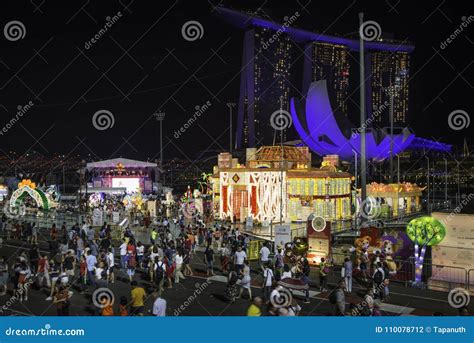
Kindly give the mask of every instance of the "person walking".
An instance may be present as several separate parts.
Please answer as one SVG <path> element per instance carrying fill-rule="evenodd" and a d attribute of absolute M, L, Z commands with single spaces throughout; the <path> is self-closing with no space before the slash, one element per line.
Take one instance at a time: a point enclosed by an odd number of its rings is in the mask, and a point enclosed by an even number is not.
<path fill-rule="evenodd" d="M 49 289 L 51 286 L 51 282 L 49 272 L 49 265 L 48 258 L 46 254 L 41 254 L 41 256 L 39 260 L 38 259 L 37 275 L 38 285 L 40 289 L 43 285 L 46 281 L 46 285 Z"/>
<path fill-rule="evenodd" d="M 175 262 L 176 266 L 175 270 L 174 279 L 176 284 L 179 283 L 180 279 L 185 279 L 185 277 L 182 272 L 182 267 L 184 259 L 183 258 L 182 254 L 178 249 L 178 251 L 175 256 Z"/>
<path fill-rule="evenodd" d="M 69 297 L 70 299 L 70 294 L 66 286 L 62 285 L 58 286 L 58 290 L 55 294 L 53 298 L 53 304 L 55 304 L 57 309 L 57 315 L 60 316 L 69 316 L 69 308 L 70 304 Z"/>
<path fill-rule="evenodd" d="M 260 267 L 262 270 L 263 272 L 265 269 L 265 264 L 266 266 L 269 262 L 270 251 L 267 246 L 267 243 L 265 242 L 260 250 L 259 254 L 260 258 Z"/>
<path fill-rule="evenodd" d="M 91 251 L 87 251 L 86 259 L 87 269 L 87 279 L 90 285 L 95 286 L 95 280 L 94 275 L 95 271 L 95 267 L 97 263 L 97 258 L 93 255 Z"/>
<path fill-rule="evenodd" d="M 209 244 L 206 249 L 204 254 L 205 256 L 205 260 L 207 272 L 207 276 L 212 276 L 214 275 L 213 268 L 214 252 L 211 246 Z"/>
<path fill-rule="evenodd" d="M 342 275 L 341 275 L 344 279 L 346 287 L 345 290 L 348 294 L 351 294 L 352 290 L 352 280 L 353 266 L 352 262 L 349 257 L 346 257 L 342 268 Z"/>
<path fill-rule="evenodd" d="M 229 257 L 230 253 L 229 248 L 228 248 L 226 243 L 224 241 L 221 245 L 221 246 L 218 251 L 219 253 L 219 255 L 221 270 L 222 273 L 226 273 L 228 270 Z"/>
<path fill-rule="evenodd" d="M 278 247 L 277 252 L 274 257 L 275 278 L 278 282 L 279 281 L 283 278 L 282 277 L 284 265 L 284 259 L 282 253 L 282 249 Z"/>
<path fill-rule="evenodd" d="M 305 298 L 304 302 L 307 304 L 311 303 L 310 302 L 310 295 L 309 291 L 310 285 L 310 281 L 309 277 L 310 273 L 310 268 L 309 263 L 305 257 L 304 256 L 301 260 L 301 272 L 297 272 L 297 277 L 301 280 L 306 287 L 305 292 Z"/>
<path fill-rule="evenodd" d="M 106 253 L 106 258 L 108 274 L 108 282 L 111 282 L 109 283 L 114 284 L 115 280 L 115 276 L 114 272 L 115 266 L 114 254 L 113 253 L 112 248 L 109 248 L 107 254 Z"/>
<path fill-rule="evenodd" d="M 243 270 L 244 266 L 244 262 L 247 258 L 247 256 L 246 252 L 242 250 L 242 246 L 240 244 L 237 248 L 237 250 L 234 255 L 234 259 L 235 271 L 237 274 L 240 274 L 241 270 Z"/>
<path fill-rule="evenodd" d="M 377 262 L 375 266 L 375 268 L 374 272 L 372 276 L 374 297 L 378 299 L 383 299 L 384 288 L 385 286 L 384 282 L 385 278 L 385 273 L 382 267 L 382 266 L 381 262 Z"/>
<path fill-rule="evenodd" d="M 3 257 L 0 257 L 0 296 L 1 296 L 5 295 L 7 291 L 7 287 L 8 277 L 9 277 L 7 260 L 5 256 L 1 256 Z"/>
<path fill-rule="evenodd" d="M 142 316 L 143 314 L 144 302 L 146 297 L 146 293 L 143 287 L 138 286 L 138 285 L 137 281 L 132 281 L 131 284 L 132 288 L 131 295 L 131 315 L 138 316 Z"/>
<path fill-rule="evenodd" d="M 326 258 L 321 258 L 321 261 L 319 265 L 319 275 L 320 287 L 320 291 L 323 292 L 327 291 L 327 276 L 330 270 L 329 267 L 329 263 L 324 259 Z"/>
<path fill-rule="evenodd" d="M 124 239 L 123 237 L 122 242 L 119 248 L 120 250 L 120 268 L 123 270 L 127 269 L 126 268 L 126 264 L 127 246 L 127 242 L 125 238 Z"/>
<path fill-rule="evenodd" d="M 249 297 L 249 299 L 252 299 L 251 283 L 250 268 L 250 264 L 248 260 L 247 259 L 244 263 L 244 268 L 242 272 L 242 276 L 240 285 L 241 287 L 240 289 L 238 298 L 241 298 L 243 294 L 243 290 L 246 289 L 248 293 Z"/>
<path fill-rule="evenodd" d="M 335 315 L 338 316 L 344 316 L 345 314 L 345 295 L 344 290 L 346 286 L 344 280 L 340 280 L 336 289 L 331 292 L 330 297 L 330 302 L 334 304 L 335 306 Z"/>
<path fill-rule="evenodd" d="M 247 310 L 247 316 L 256 316 L 258 317 L 262 315 L 261 307 L 263 302 L 261 297 L 255 297 L 252 303 Z"/>
<path fill-rule="evenodd" d="M 153 308 L 152 313 L 153 315 L 158 317 L 162 317 L 166 316 L 166 312 L 167 304 L 166 300 L 161 297 L 161 292 L 156 292 L 156 290 L 153 294 L 155 298 L 155 300 L 153 304 Z"/>
<path fill-rule="evenodd" d="M 263 275 L 262 292 L 264 301 L 267 303 L 270 301 L 270 296 L 274 279 L 274 275 L 273 272 L 268 263 L 267 263 L 264 268 Z"/>
<path fill-rule="evenodd" d="M 157 289 L 160 294 L 163 293 L 164 289 L 164 281 L 166 273 L 166 264 L 163 262 L 161 257 L 157 256 L 156 255 L 155 260 L 155 261 L 153 265 L 154 270 L 155 282 Z"/>

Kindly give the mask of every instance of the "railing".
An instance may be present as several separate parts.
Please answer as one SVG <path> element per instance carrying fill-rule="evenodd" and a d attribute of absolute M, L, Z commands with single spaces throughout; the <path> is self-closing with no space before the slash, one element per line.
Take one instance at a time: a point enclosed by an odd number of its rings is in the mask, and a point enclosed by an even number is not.
<path fill-rule="evenodd" d="M 423 266 L 421 274 L 421 284 L 425 287 L 436 290 L 449 292 L 452 288 L 460 287 L 468 290 L 474 293 L 474 269 L 468 270 L 461 267 L 434 264 L 428 259 L 423 261 Z M 408 260 L 396 259 L 394 261 L 397 267 L 396 273 L 390 274 L 390 281 L 403 283 L 406 287 L 415 281 L 415 259 L 411 256 Z M 351 257 L 351 254 L 333 253 L 331 257 L 334 267 L 334 271 L 339 271 L 343 264 L 345 257 Z"/>
<path fill-rule="evenodd" d="M 468 291 L 474 293 L 474 269 L 470 269 L 468 272 Z"/>

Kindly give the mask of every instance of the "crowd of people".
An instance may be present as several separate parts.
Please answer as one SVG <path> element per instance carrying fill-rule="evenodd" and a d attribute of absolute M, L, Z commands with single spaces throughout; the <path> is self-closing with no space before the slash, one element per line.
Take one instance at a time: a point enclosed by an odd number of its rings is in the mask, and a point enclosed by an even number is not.
<path fill-rule="evenodd" d="M 164 218 L 151 228 L 147 239 L 138 240 L 130 228 L 124 229 L 120 242 L 113 239 L 111 226 L 105 223 L 97 230 L 83 222 L 68 228 L 65 222 L 59 228 L 54 224 L 47 230 L 40 230 L 35 223 L 2 220 L 1 230 L 7 232 L 6 238 L 24 240 L 28 245 L 13 261 L 5 257 L 0 257 L 0 296 L 6 294 L 9 284 L 20 302 L 27 302 L 30 288 L 41 289 L 46 293 L 45 301 L 56 307 L 58 315 L 69 315 L 70 300 L 74 292 L 92 294 L 98 289 L 110 288 L 118 279 L 130 285 L 130 295 L 120 297 L 116 303 L 111 303 L 109 297 L 101 296 L 97 300 L 101 305 L 94 309 L 95 315 L 143 315 L 146 300 L 151 296 L 154 300 L 151 313 L 158 316 L 165 315 L 167 310 L 166 289 L 171 289 L 191 276 L 212 277 L 217 273 L 225 276 L 227 281 L 223 297 L 231 304 L 240 299 L 248 299 L 247 316 L 269 315 L 282 316 L 297 316 L 303 308 L 297 303 L 300 297 L 304 303 L 310 303 L 310 287 L 318 288 L 322 297 L 326 297 L 333 306 L 333 315 L 370 316 L 382 315 L 381 303 L 389 298 L 389 272 L 383 260 L 375 255 L 362 274 L 353 267 L 351 258 L 345 258 L 339 278 L 331 259 L 322 258 L 315 275 L 311 275 L 311 269 L 308 261 L 304 256 L 292 261 L 287 260 L 283 247 L 278 246 L 273 254 L 271 245 L 263 244 L 258 251 L 258 263 L 250 263 L 249 256 L 250 237 L 228 223 L 207 225 L 200 221 L 189 224 L 182 215 L 172 219 Z M 353 278 L 367 290 L 359 301 L 351 304 Z M 329 291 L 328 283 L 329 274 L 337 282 L 337 287 Z M 38 243 L 47 243 L 48 249 L 40 250 Z M 294 289 L 302 290 L 301 297 L 294 296 Z M 295 289 L 290 284 L 297 284 Z M 143 287 L 145 280 L 147 287 Z"/>

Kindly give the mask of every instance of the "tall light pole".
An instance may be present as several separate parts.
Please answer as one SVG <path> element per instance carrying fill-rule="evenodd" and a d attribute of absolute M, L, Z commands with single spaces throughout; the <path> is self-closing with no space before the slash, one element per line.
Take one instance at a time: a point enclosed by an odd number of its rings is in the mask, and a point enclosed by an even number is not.
<path fill-rule="evenodd" d="M 365 128 L 366 124 L 365 101 L 365 65 L 364 42 L 363 37 L 359 34 L 359 57 L 360 85 L 359 83 L 360 91 L 360 121 L 361 141 L 360 145 L 361 161 L 360 171 L 361 181 L 361 203 L 365 205 L 366 195 L 366 163 L 367 165 L 366 156 L 366 132 Z M 364 20 L 364 15 L 361 11 L 359 14 L 359 29 L 362 25 Z M 364 217 L 362 215 L 360 220 L 364 221 Z"/>
<path fill-rule="evenodd" d="M 390 170 L 389 179 L 389 183 L 393 183 L 393 145 L 394 123 L 394 95 L 396 88 L 395 84 L 390 86 L 384 89 L 388 93 L 390 101 L 390 109 L 389 113 L 390 127 L 390 155 L 389 164 Z"/>
<path fill-rule="evenodd" d="M 161 180 L 161 173 L 163 173 L 163 136 L 162 127 L 163 121 L 165 117 L 165 112 L 162 112 L 160 109 L 159 112 L 154 114 L 155 118 L 159 121 L 160 133 L 160 178 L 160 182 Z"/>
<path fill-rule="evenodd" d="M 456 206 L 459 206 L 460 204 L 460 162 L 457 161 L 457 193 L 456 200 L 457 198 Z"/>
<path fill-rule="evenodd" d="M 445 205 L 446 207 L 448 203 L 447 186 L 448 181 L 447 164 L 447 159 L 445 158 L 442 159 L 445 161 Z"/>
<path fill-rule="evenodd" d="M 356 152 L 353 148 L 352 150 L 354 154 L 354 180 L 355 194 L 355 198 L 357 198 L 357 194 L 358 178 L 358 163 L 357 150 Z M 357 233 L 358 229 L 358 224 L 357 211 L 355 211 L 354 219 L 354 223 L 355 227 L 354 228 Z"/>
<path fill-rule="evenodd" d="M 435 196 L 436 190 L 436 180 L 435 178 L 436 176 L 435 161 L 433 161 L 432 174 L 433 172 L 432 179 L 432 201 L 434 205 L 435 207 L 436 205 L 436 194 Z"/>
<path fill-rule="evenodd" d="M 284 157 L 283 142 L 283 127 L 281 127 L 280 130 L 281 157 L 280 170 L 280 225 L 283 225 L 283 219 L 282 221 L 283 211 L 283 161 Z M 280 100 L 280 122 L 284 123 L 283 112 L 282 108 L 283 106 L 283 98 L 281 95 Z"/>
<path fill-rule="evenodd" d="M 233 107 L 237 104 L 229 102 L 227 105 L 229 108 L 229 125 L 230 129 L 229 140 L 229 149 L 230 153 L 232 153 L 233 147 L 232 128 L 232 120 L 233 122 L 232 115 L 232 111 Z"/>
<path fill-rule="evenodd" d="M 356 152 L 353 148 L 352 151 L 354 155 L 354 173 L 355 181 L 354 185 L 357 192 L 358 180 L 358 163 L 357 150 Z"/>
<path fill-rule="evenodd" d="M 430 176 L 429 178 L 430 170 L 430 162 L 429 157 L 425 156 L 425 157 L 427 161 L 427 213 L 430 214 Z"/>
<path fill-rule="evenodd" d="M 400 184 L 400 157 L 398 153 L 397 156 L 397 184 Z"/>

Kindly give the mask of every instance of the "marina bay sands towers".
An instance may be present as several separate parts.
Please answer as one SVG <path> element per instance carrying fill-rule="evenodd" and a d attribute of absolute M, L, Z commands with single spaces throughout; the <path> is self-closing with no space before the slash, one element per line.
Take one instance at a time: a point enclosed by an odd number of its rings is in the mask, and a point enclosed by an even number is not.
<path fill-rule="evenodd" d="M 306 95 L 310 82 L 326 79 L 332 107 L 335 112 L 345 117 L 358 116 L 358 37 L 350 38 L 320 34 L 296 28 L 290 24 L 296 15 L 285 17 L 285 22 L 281 24 L 255 16 L 220 7 L 216 12 L 226 21 L 244 30 L 240 90 L 235 138 L 235 148 L 241 148 L 272 144 L 279 139 L 279 133 L 275 136 L 275 130 L 270 124 L 270 115 L 281 108 L 288 111 L 291 97 L 302 98 Z M 379 39 L 365 43 L 366 97 L 367 118 L 371 118 L 372 125 L 380 128 L 389 126 L 389 107 L 391 94 L 387 91 L 390 86 L 394 88 L 394 125 L 398 127 L 406 127 L 409 116 L 409 89 L 410 53 L 414 50 L 414 46 L 393 41 Z M 292 140 L 291 131 L 284 132 L 284 139 Z"/>

